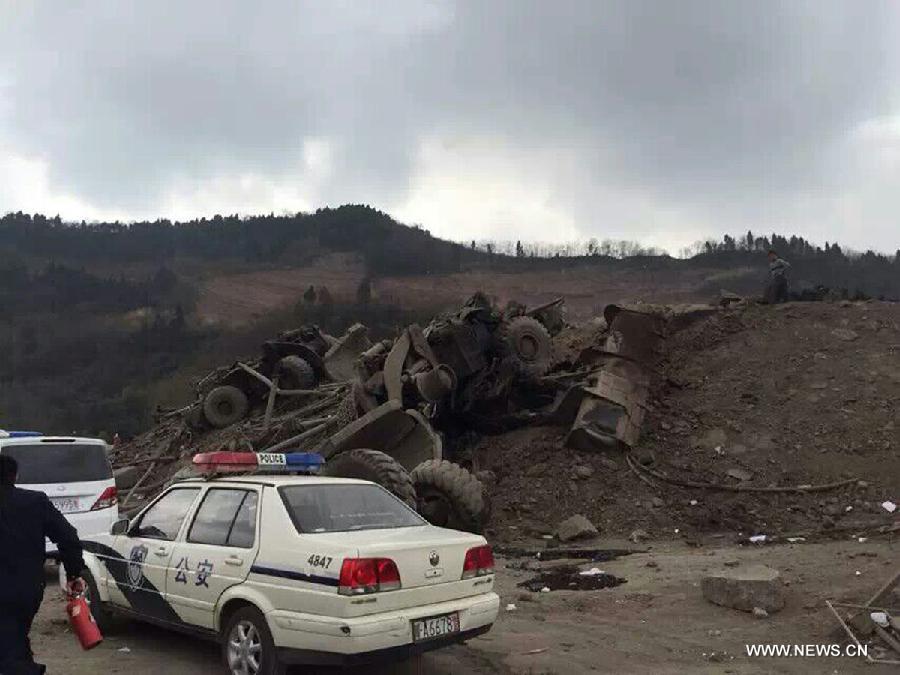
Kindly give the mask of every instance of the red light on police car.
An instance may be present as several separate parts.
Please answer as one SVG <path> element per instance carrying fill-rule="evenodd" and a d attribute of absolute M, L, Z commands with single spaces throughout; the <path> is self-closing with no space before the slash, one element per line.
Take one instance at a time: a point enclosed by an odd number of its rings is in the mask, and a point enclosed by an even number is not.
<path fill-rule="evenodd" d="M 218 451 L 219 452 L 199 453 L 194 456 L 192 461 L 199 473 L 222 473 L 245 472 L 258 467 L 257 454 L 250 452 L 240 452 Z"/>

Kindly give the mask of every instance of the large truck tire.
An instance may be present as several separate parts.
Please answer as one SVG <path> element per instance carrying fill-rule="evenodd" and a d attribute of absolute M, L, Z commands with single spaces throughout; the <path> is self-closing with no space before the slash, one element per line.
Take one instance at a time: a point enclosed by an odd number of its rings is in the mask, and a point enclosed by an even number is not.
<path fill-rule="evenodd" d="M 380 451 L 365 449 L 355 449 L 338 453 L 327 461 L 320 472 L 325 476 L 361 479 L 377 483 L 413 508 L 416 506 L 416 495 L 410 475 L 395 459 Z"/>
<path fill-rule="evenodd" d="M 521 374 L 532 376 L 543 376 L 549 369 L 552 362 L 552 341 L 547 329 L 538 321 L 532 317 L 526 316 L 518 316 L 500 325 L 495 334 L 498 351 L 503 358 L 513 363 Z"/>
<path fill-rule="evenodd" d="M 291 355 L 281 358 L 278 364 L 279 382 L 279 388 L 284 389 L 314 389 L 318 384 L 318 377 L 310 363 L 301 357 L 296 355 Z"/>
<path fill-rule="evenodd" d="M 433 525 L 477 533 L 482 531 L 488 515 L 488 509 L 482 483 L 465 468 L 446 460 L 426 460 L 414 468 L 411 475 L 417 498 L 417 511 Z"/>
<path fill-rule="evenodd" d="M 227 385 L 217 387 L 211 390 L 206 396 L 203 403 L 203 410 L 204 416 L 211 426 L 218 428 L 224 428 L 232 425 L 244 418 L 248 411 L 249 405 L 246 394 L 235 386 Z"/>

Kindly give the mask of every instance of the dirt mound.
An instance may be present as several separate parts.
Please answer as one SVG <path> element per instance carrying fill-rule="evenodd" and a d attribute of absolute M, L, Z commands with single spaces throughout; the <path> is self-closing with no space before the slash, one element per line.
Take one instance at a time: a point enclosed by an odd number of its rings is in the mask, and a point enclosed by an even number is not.
<path fill-rule="evenodd" d="M 777 306 L 750 306 L 718 314 L 671 335 L 661 377 L 636 456 L 653 459 L 653 470 L 677 480 L 737 487 L 801 486 L 859 479 L 844 488 L 819 492 L 737 492 L 681 487 L 657 480 L 643 482 L 617 452 L 578 452 L 562 448 L 564 429 L 526 428 L 500 437 L 483 439 L 476 452 L 480 469 L 488 469 L 494 474 L 492 534 L 503 541 L 550 534 L 561 519 L 582 512 L 605 533 L 625 536 L 642 529 L 652 537 L 676 536 L 832 533 L 844 536 L 897 526 L 897 514 L 890 515 L 880 503 L 900 497 L 900 464 L 897 460 L 898 435 L 896 408 L 900 395 L 900 304 L 874 303 L 799 303 Z"/>
<path fill-rule="evenodd" d="M 639 539 L 667 537 L 832 536 L 866 535 L 900 529 L 898 512 L 890 514 L 881 503 L 900 501 L 900 469 L 896 410 L 900 395 L 900 304 L 807 302 L 775 306 L 741 305 L 728 309 L 646 309 L 666 315 L 664 357 L 648 368 L 651 395 L 645 411 L 639 444 L 629 453 L 603 448 L 576 450 L 565 446 L 571 418 L 535 408 L 518 415 L 508 414 L 513 395 L 483 413 L 498 423 L 483 427 L 480 438 L 472 425 L 449 425 L 443 444 L 487 486 L 492 513 L 487 532 L 500 543 L 551 536 L 557 524 L 573 514 L 583 514 L 605 533 Z M 162 486 L 199 449 L 259 449 L 304 429 L 302 410 L 279 410 L 267 432 L 258 416 L 224 429 L 199 433 L 172 420 L 118 450 L 116 465 L 133 464 L 147 470 L 140 488 L 125 505 L 129 511 Z M 584 349 L 601 359 L 610 357 L 606 320 L 598 318 L 567 328 L 554 337 L 552 373 L 537 379 L 563 393 L 571 385 L 585 387 L 585 372 L 603 362 L 582 361 Z M 818 491 L 807 487 L 835 483 L 841 486 Z M 424 416 L 432 415 L 429 403 L 420 409 Z M 327 395 L 339 401 L 342 389 Z"/>

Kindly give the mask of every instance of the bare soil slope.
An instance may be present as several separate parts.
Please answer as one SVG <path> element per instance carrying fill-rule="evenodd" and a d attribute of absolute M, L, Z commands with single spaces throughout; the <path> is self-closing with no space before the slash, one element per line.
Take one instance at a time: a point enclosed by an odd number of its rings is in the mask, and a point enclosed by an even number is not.
<path fill-rule="evenodd" d="M 874 303 L 796 303 L 776 307 L 754 306 L 718 315 L 671 337 L 663 375 L 666 385 L 658 392 L 638 454 L 653 454 L 656 468 L 680 479 L 729 485 L 778 486 L 828 483 L 854 477 L 862 481 L 840 489 L 808 494 L 728 492 L 645 484 L 629 469 L 621 454 L 577 452 L 562 448 L 564 430 L 552 428 L 526 429 L 481 441 L 480 467 L 495 473 L 493 535 L 505 540 L 551 533 L 560 519 L 582 512 L 608 533 L 627 535 L 638 528 L 656 536 L 696 537 L 715 533 L 738 537 L 754 534 L 833 533 L 845 536 L 898 523 L 898 511 L 891 515 L 880 504 L 887 500 L 900 501 L 900 418 L 900 304 Z"/>
<path fill-rule="evenodd" d="M 408 308 L 449 308 L 457 306 L 479 289 L 503 303 L 511 299 L 533 306 L 562 296 L 566 297 L 570 319 L 581 321 L 600 314 L 607 303 L 653 299 L 657 303 L 675 303 L 708 300 L 708 294 L 698 289 L 718 272 L 705 270 L 633 270 L 619 271 L 610 269 L 608 265 L 599 264 L 562 270 L 510 273 L 478 270 L 455 274 L 379 278 L 373 281 L 373 296 L 383 302 L 396 304 Z M 364 266 L 350 255 L 332 255 L 321 259 L 309 267 L 218 275 L 202 282 L 197 310 L 202 320 L 235 325 L 246 323 L 270 311 L 294 305 L 310 285 L 325 286 L 336 300 L 353 300 L 358 283 L 365 277 Z"/>

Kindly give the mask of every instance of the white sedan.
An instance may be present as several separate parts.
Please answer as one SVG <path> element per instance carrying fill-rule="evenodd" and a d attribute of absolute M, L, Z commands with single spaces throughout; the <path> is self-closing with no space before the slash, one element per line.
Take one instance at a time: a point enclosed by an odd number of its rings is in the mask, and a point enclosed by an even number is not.
<path fill-rule="evenodd" d="M 286 475 L 253 475 L 182 481 L 169 488 L 131 521 L 119 520 L 108 535 L 91 536 L 85 543 L 89 600 L 101 630 L 112 614 L 121 614 L 221 641 L 226 671 L 238 675 L 271 675 L 284 672 L 285 664 L 351 664 L 406 657 L 416 653 L 458 643 L 489 631 L 498 614 L 499 598 L 494 591 L 493 553 L 482 536 L 431 526 L 405 504 L 378 485 L 362 480 Z"/>

